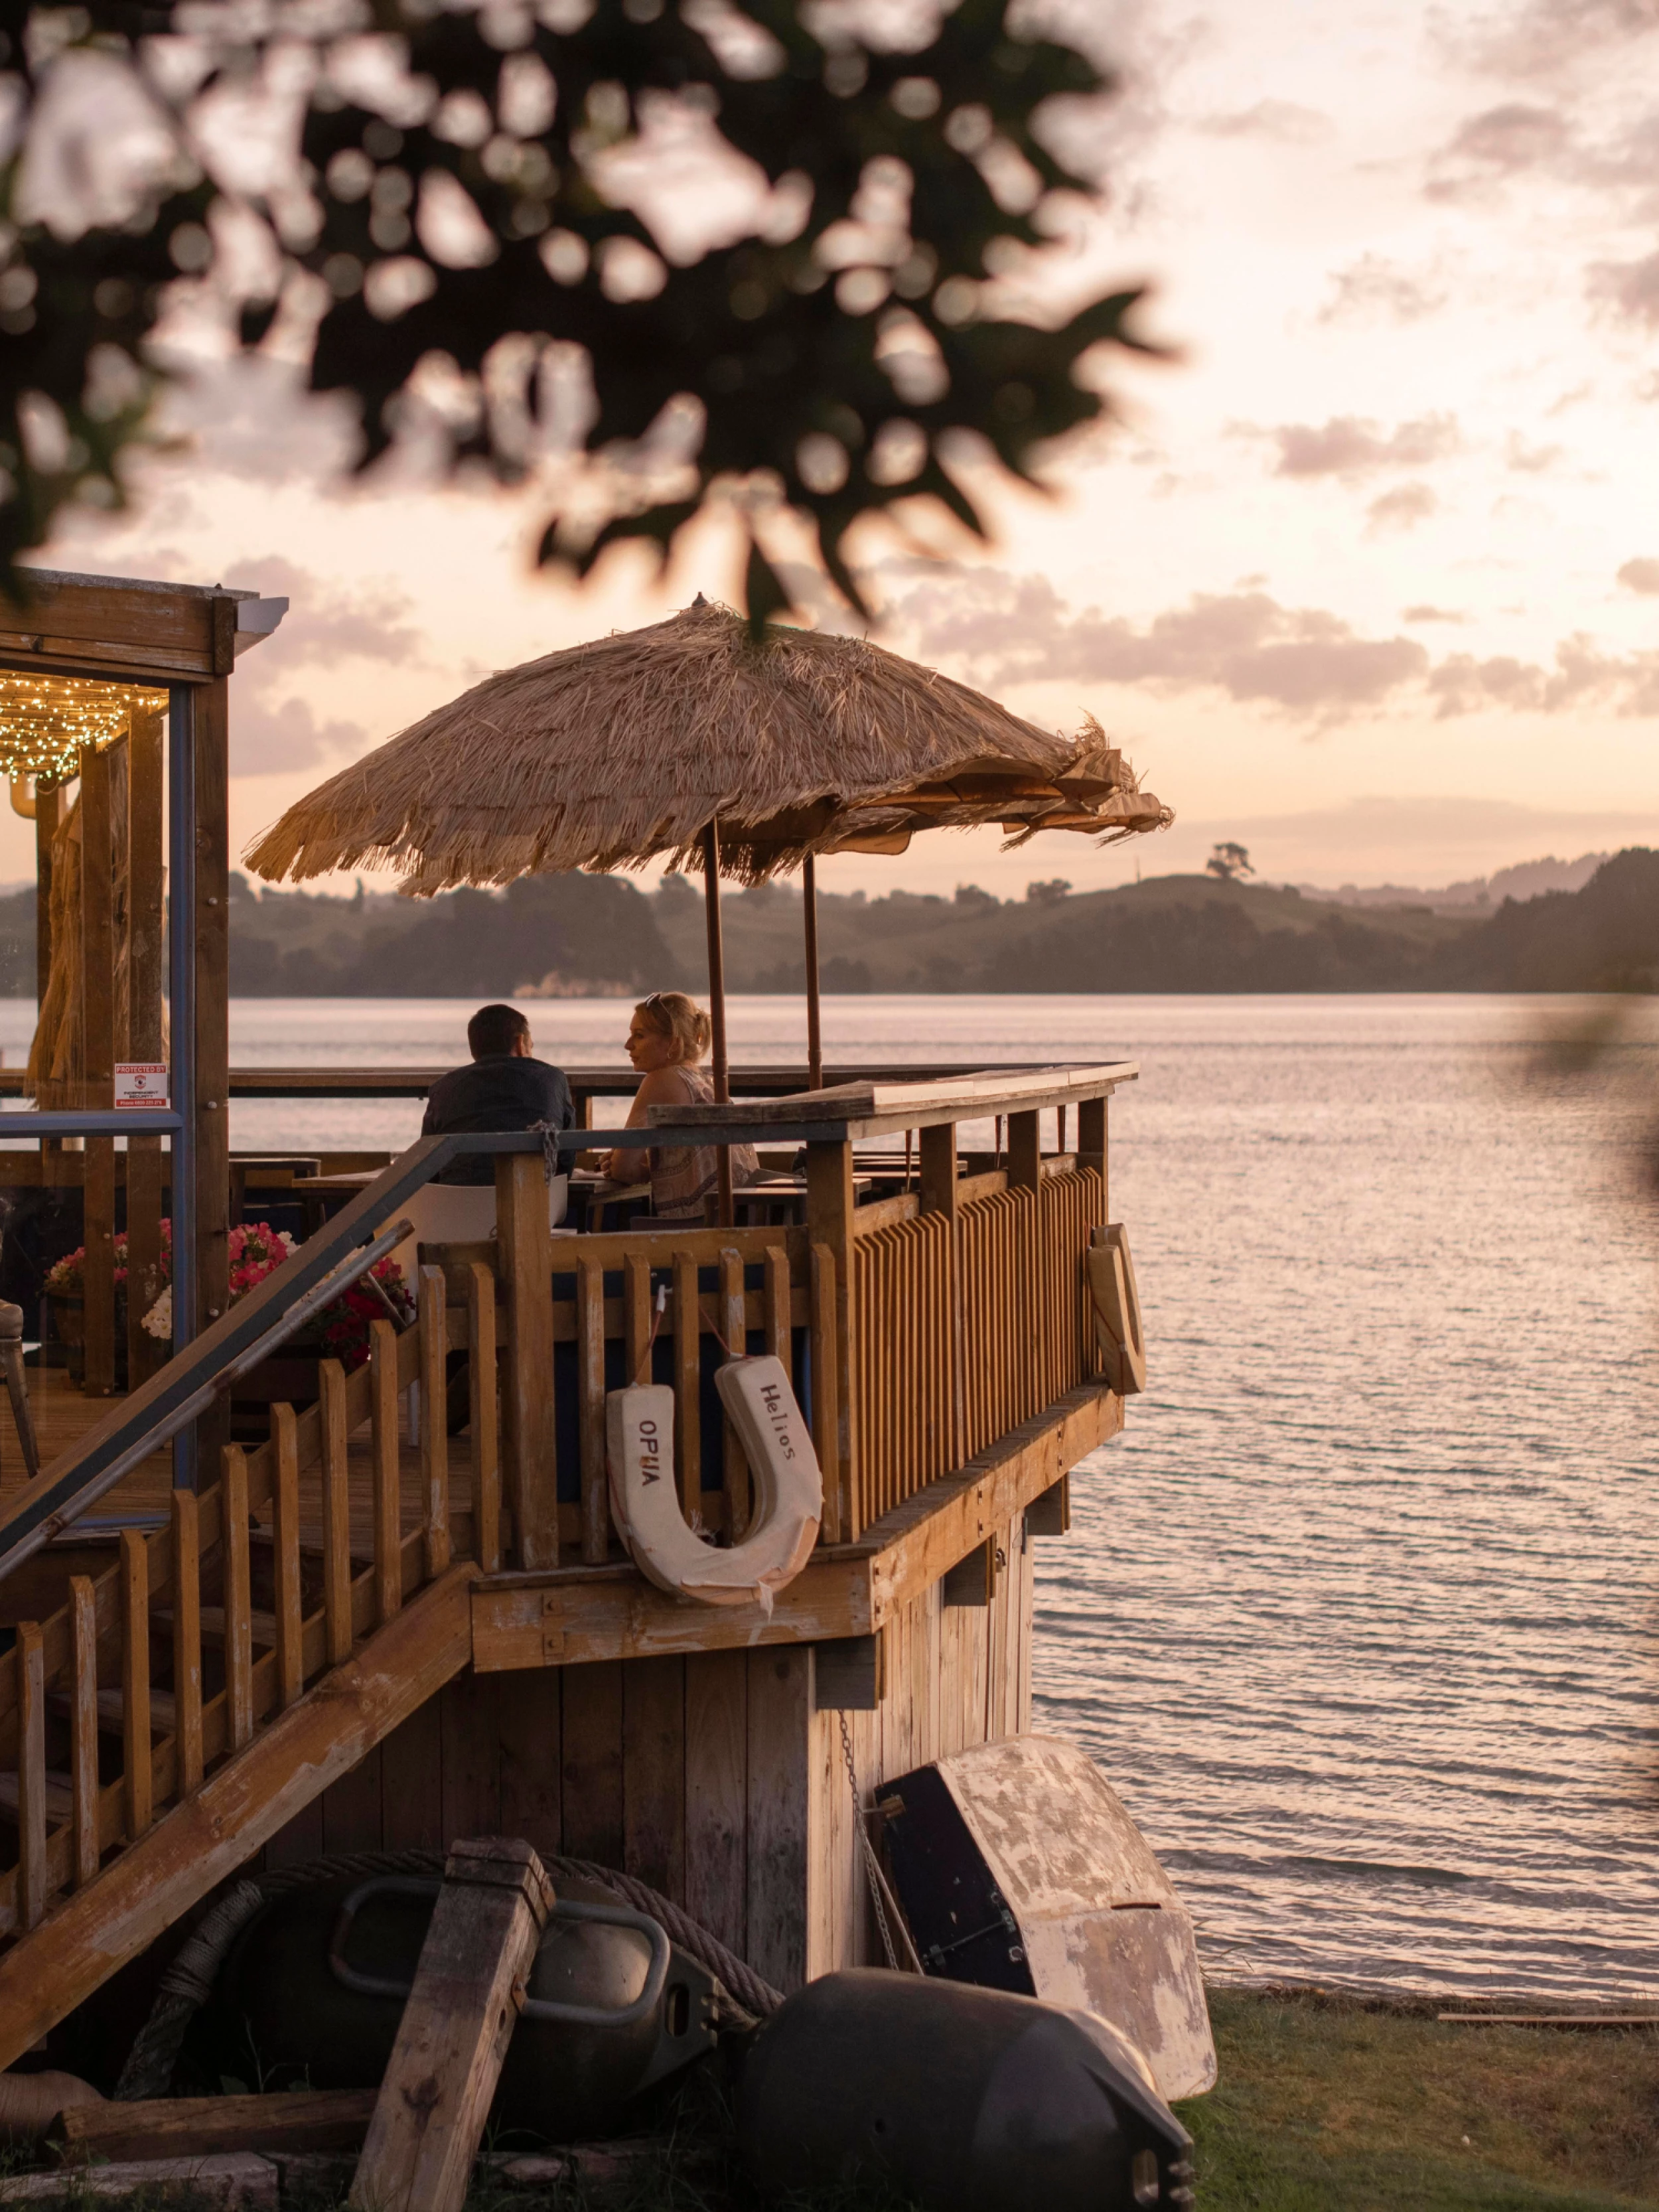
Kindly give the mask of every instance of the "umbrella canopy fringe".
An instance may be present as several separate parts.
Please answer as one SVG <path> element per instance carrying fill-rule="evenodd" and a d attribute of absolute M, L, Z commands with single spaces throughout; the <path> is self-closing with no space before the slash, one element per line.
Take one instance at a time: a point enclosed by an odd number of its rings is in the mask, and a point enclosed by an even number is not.
<path fill-rule="evenodd" d="M 720 823 L 722 872 L 752 885 L 836 849 L 901 849 L 911 829 L 1000 823 L 1017 843 L 1046 825 L 1117 839 L 1168 825 L 1171 811 L 1139 789 L 1133 772 L 1092 717 L 1076 738 L 1045 732 L 969 688 L 863 640 L 775 625 L 757 642 L 744 619 L 724 608 L 698 605 L 647 629 L 611 635 L 494 675 L 416 723 L 298 802 L 246 851 L 246 865 L 268 880 L 302 879 L 358 867 L 398 873 L 405 893 L 425 896 L 463 884 L 503 885 L 524 875 L 692 863 L 705 825 Z"/>

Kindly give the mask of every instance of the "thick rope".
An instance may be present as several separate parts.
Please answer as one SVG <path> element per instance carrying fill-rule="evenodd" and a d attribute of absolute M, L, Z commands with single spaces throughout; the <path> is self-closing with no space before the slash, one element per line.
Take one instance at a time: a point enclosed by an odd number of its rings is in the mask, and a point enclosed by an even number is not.
<path fill-rule="evenodd" d="M 218 1901 L 189 1936 L 161 1978 L 151 2014 L 134 2040 L 115 2091 L 116 2100 L 137 2100 L 166 2095 L 191 2021 L 211 1994 L 216 1979 L 238 1936 L 269 1899 L 311 1885 L 350 1877 L 398 1873 L 441 1876 L 447 1856 L 440 1851 L 412 1850 L 335 1856 L 244 1879 Z M 708 1931 L 648 1885 L 624 1873 L 583 1860 L 548 1856 L 543 1863 L 556 1883 L 560 1877 L 591 1881 L 659 1922 L 672 1942 L 714 1975 L 731 2001 L 720 2024 L 738 2030 L 767 2017 L 781 2005 L 784 1997 Z"/>

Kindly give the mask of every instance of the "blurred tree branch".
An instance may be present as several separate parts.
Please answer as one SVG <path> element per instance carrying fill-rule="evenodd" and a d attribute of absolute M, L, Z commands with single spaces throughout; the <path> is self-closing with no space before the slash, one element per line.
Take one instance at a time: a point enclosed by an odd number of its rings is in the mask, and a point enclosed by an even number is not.
<path fill-rule="evenodd" d="M 470 465 L 546 487 L 542 555 L 585 572 L 609 544 L 633 536 L 659 551 L 724 486 L 749 520 L 751 617 L 789 599 L 762 541 L 767 514 L 808 518 L 826 569 L 857 606 L 844 541 L 860 517 L 922 495 L 985 534 L 957 462 L 964 432 L 985 441 L 1003 471 L 1031 483 L 1042 447 L 1109 411 L 1085 357 L 1108 346 L 1149 349 L 1129 326 L 1137 293 L 1092 287 L 1064 313 L 1046 308 L 1068 205 L 1098 191 L 1054 150 L 1055 114 L 1109 88 L 1075 46 L 1027 33 L 1009 0 L 963 0 L 908 52 L 890 48 L 840 0 L 184 0 L 161 8 L 88 1 L 22 11 L 0 76 L 0 563 L 43 544 L 66 504 L 120 502 L 124 466 L 180 355 L 156 339 L 183 322 L 223 356 L 260 348 L 362 403 L 362 469 L 413 436 L 441 474 Z"/>

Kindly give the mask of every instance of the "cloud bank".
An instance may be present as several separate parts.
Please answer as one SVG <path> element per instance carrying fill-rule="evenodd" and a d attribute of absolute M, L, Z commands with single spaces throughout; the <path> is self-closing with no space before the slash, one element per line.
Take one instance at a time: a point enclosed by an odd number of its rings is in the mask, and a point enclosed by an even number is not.
<path fill-rule="evenodd" d="M 987 688 L 1054 680 L 1143 687 L 1164 696 L 1208 690 L 1279 717 L 1334 723 L 1411 701 L 1443 720 L 1492 708 L 1553 714 L 1590 703 L 1630 716 L 1659 716 L 1659 650 L 1611 653 L 1583 633 L 1561 640 L 1549 665 L 1510 656 L 1454 653 L 1437 661 L 1419 641 L 1402 635 L 1366 636 L 1329 610 L 1285 607 L 1262 589 L 1199 595 L 1143 623 L 1066 604 L 1048 579 L 987 569 L 941 586 L 924 585 L 896 603 L 889 623 L 921 654 L 958 661 Z M 1437 609 L 1409 609 L 1409 620 L 1446 619 Z"/>

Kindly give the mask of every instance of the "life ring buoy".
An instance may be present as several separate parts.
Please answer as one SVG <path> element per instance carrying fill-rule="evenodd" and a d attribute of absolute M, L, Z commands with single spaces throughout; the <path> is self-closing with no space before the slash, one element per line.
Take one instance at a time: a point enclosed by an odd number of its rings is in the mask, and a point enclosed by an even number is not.
<path fill-rule="evenodd" d="M 774 1596 L 803 1569 L 817 1539 L 823 1509 L 823 1481 L 811 1437 L 781 1361 L 768 1355 L 732 1359 L 716 1370 L 715 1381 L 728 1418 L 742 1444 L 753 1483 L 754 1515 L 747 1535 L 730 1548 L 717 1548 L 688 1526 L 680 1509 L 673 1473 L 674 1392 L 665 1384 L 634 1385 L 606 1395 L 607 1472 L 612 1518 L 636 1566 L 658 1587 L 708 1605 L 759 1604 L 769 1615 Z"/>
<path fill-rule="evenodd" d="M 1115 1224 L 1096 1229 L 1086 1258 L 1088 1280 L 1095 1316 L 1097 1340 L 1103 1358 L 1108 1380 L 1120 1396 L 1139 1394 L 1145 1389 L 1146 1372 L 1146 1345 L 1135 1274 L 1124 1224 Z"/>

